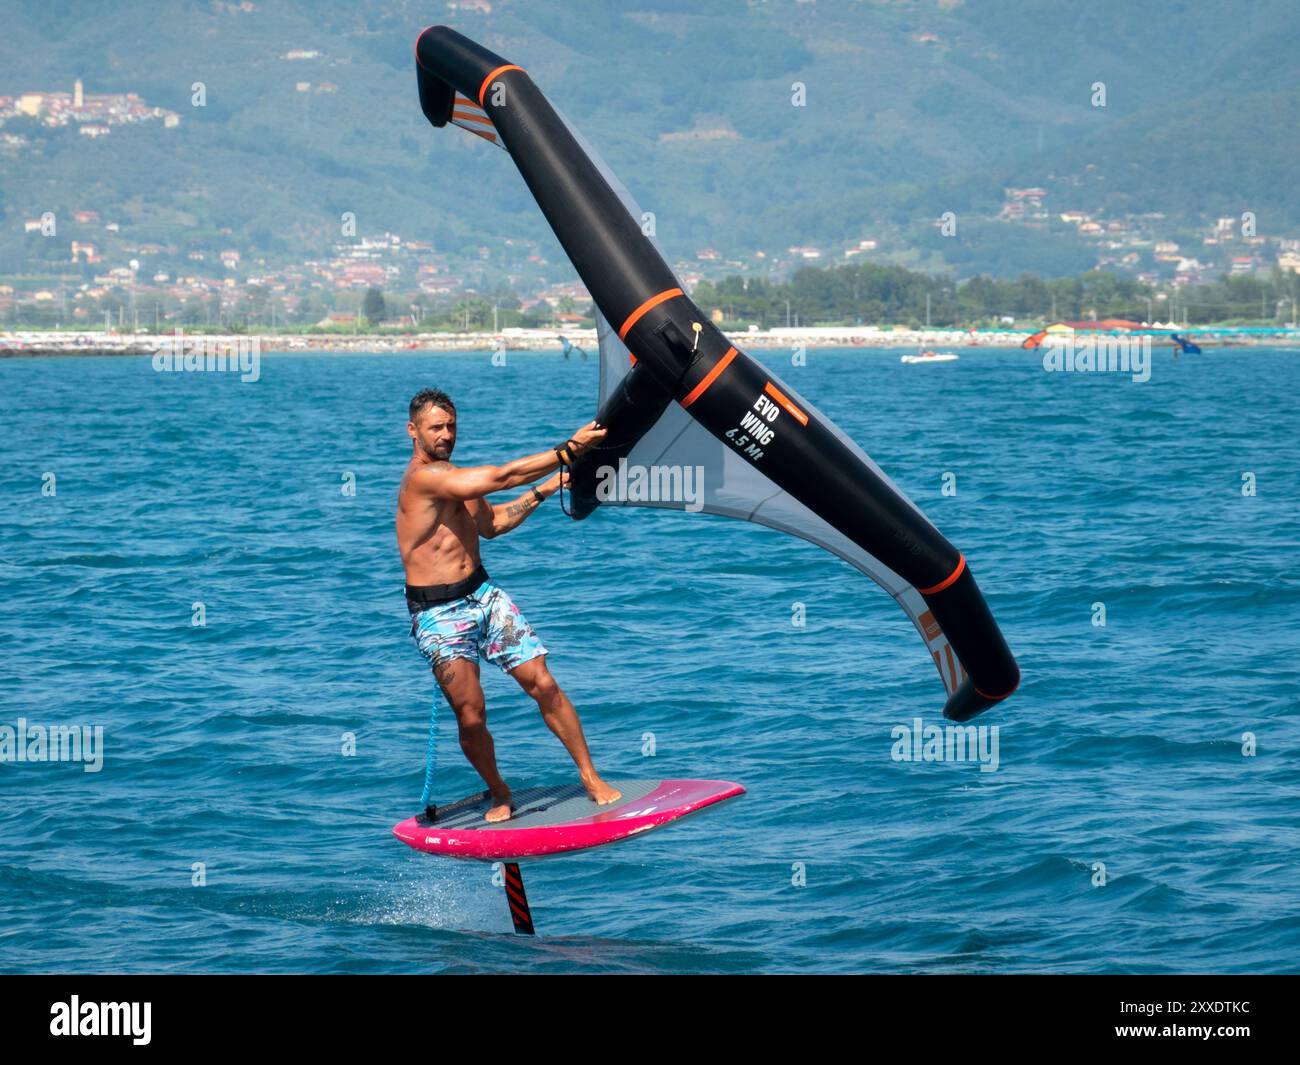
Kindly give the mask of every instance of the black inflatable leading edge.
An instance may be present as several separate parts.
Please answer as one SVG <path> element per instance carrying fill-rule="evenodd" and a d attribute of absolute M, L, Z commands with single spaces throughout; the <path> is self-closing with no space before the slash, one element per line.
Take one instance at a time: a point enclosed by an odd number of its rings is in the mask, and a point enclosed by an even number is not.
<path fill-rule="evenodd" d="M 423 31 L 415 47 L 421 109 L 436 127 L 447 123 L 455 90 L 482 106 L 598 307 L 633 354 L 636 363 L 596 416 L 610 430 L 598 456 L 580 456 L 572 470 L 574 515 L 583 518 L 596 507 L 596 464 L 613 464 L 628 453 L 673 400 L 787 492 L 915 587 L 922 595 L 968 676 L 946 702 L 945 716 L 962 722 L 1013 693 L 1020 672 L 960 552 L 815 417 L 784 395 L 761 365 L 733 346 L 678 286 L 674 274 L 524 70 L 444 25 Z M 762 425 L 756 425 L 754 411 L 763 412 Z"/>

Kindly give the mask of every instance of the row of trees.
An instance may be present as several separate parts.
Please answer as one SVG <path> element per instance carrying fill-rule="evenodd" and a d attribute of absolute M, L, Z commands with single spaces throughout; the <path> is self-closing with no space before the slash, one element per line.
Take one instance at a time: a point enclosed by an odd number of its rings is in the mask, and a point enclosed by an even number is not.
<path fill-rule="evenodd" d="M 82 294 L 37 302 L 10 304 L 2 322 L 9 327 L 101 329 L 106 325 L 127 330 L 168 332 L 175 328 L 235 331 L 274 330 L 391 330 L 416 328 L 422 331 L 493 331 L 509 327 L 544 328 L 556 325 L 556 314 L 583 310 L 569 297 L 562 298 L 556 310 L 543 303 L 524 311 L 513 293 L 440 297 L 420 292 L 412 296 L 386 296 L 378 287 L 359 295 L 312 288 L 297 295 L 289 309 L 267 289 L 249 285 L 232 304 L 217 294 L 181 299 L 146 290 L 135 294 L 128 288 L 114 288 L 95 298 Z M 353 317 L 351 322 L 321 326 L 330 314 Z"/>
<path fill-rule="evenodd" d="M 691 295 L 704 310 L 721 309 L 725 321 L 769 327 L 789 324 L 820 325 L 895 324 L 958 327 L 994 325 L 1009 317 L 1018 323 L 1107 318 L 1147 321 L 1175 319 L 1192 324 L 1251 322 L 1271 324 L 1296 320 L 1295 301 L 1300 294 L 1296 273 L 1275 268 L 1270 272 L 1225 276 L 1209 283 L 1191 286 L 1154 286 L 1103 271 L 1090 271 L 1075 277 L 1045 279 L 1028 273 L 1009 281 L 980 276 L 959 282 L 898 267 L 865 263 L 827 268 L 804 268 L 784 283 L 736 276 L 717 282 L 701 282 Z"/>
<path fill-rule="evenodd" d="M 1079 319 L 1121 318 L 1139 321 L 1177 321 L 1187 324 L 1279 324 L 1296 322 L 1297 274 L 1283 271 L 1226 276 L 1201 286 L 1153 286 L 1098 270 L 1075 277 L 1046 279 L 1026 273 L 1013 281 L 979 277 L 957 282 L 900 267 L 864 264 L 802 269 L 786 282 L 735 276 L 716 282 L 702 281 L 691 294 L 705 312 L 719 311 L 729 326 L 836 325 L 876 324 L 962 328 L 1004 324 L 1009 319 L 1020 325 Z M 374 287 L 360 297 L 310 288 L 288 310 L 265 289 L 249 285 L 232 307 L 216 296 L 183 300 L 115 288 L 98 299 L 86 297 L 10 306 L 7 325 L 100 327 L 105 321 L 130 328 L 312 329 L 332 312 L 360 316 L 353 328 L 397 327 L 401 318 L 423 331 L 453 330 L 494 331 L 509 327 L 544 328 L 556 325 L 556 314 L 580 310 L 590 321 L 594 311 L 566 298 L 555 311 L 544 303 L 522 311 L 519 298 L 509 291 L 444 298 L 421 293 L 408 297 L 386 296 Z"/>

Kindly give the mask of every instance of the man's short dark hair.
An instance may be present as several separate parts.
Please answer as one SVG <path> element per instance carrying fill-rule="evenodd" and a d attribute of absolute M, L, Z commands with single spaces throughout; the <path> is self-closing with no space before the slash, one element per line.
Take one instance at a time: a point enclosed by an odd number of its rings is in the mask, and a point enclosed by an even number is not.
<path fill-rule="evenodd" d="M 436 389 L 424 389 L 419 392 L 411 399 L 409 407 L 409 419 L 414 422 L 418 414 L 428 405 L 433 405 L 453 415 L 455 414 L 455 406 L 448 394 Z"/>

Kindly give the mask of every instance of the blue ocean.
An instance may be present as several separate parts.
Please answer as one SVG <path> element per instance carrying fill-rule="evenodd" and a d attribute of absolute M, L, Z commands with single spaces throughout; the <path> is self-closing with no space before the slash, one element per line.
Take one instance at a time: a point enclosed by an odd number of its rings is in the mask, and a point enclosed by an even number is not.
<path fill-rule="evenodd" d="M 392 825 L 418 812 L 431 712 L 438 718 L 437 797 L 445 802 L 481 789 L 458 747 L 454 722 L 411 638 L 393 532 L 396 487 L 409 453 L 405 403 L 420 387 L 444 388 L 459 404 L 458 464 L 499 462 L 546 448 L 594 416 L 598 364 L 549 353 L 347 354 L 264 354 L 257 382 L 229 373 L 156 373 L 148 357 L 0 360 L 0 729 L 82 727 L 103 736 L 94 761 L 0 760 L 0 969 L 6 972 L 349 973 L 1055 973 L 1294 972 L 1300 959 L 1300 550 L 1300 358 L 1273 349 L 1214 349 L 1177 359 L 1158 346 L 1148 382 L 1120 373 L 1046 373 L 1036 352 L 963 348 L 958 363 L 904 367 L 897 352 L 870 350 L 755 353 L 862 445 L 966 556 L 1024 672 L 1019 692 L 981 717 L 987 758 L 929 758 L 906 737 L 942 722 L 943 687 L 922 641 L 893 601 L 859 572 L 813 545 L 743 521 L 641 508 L 604 508 L 579 524 L 550 501 L 515 532 L 484 544 L 484 562 L 549 646 L 549 666 L 578 709 L 598 766 L 609 779 L 713 777 L 744 783 L 745 797 L 631 841 L 523 866 L 539 935 L 515 937 L 494 868 L 422 855 L 393 838 Z M 504 776 L 518 787 L 576 779 L 566 754 L 514 680 L 484 664 L 488 714 Z"/>

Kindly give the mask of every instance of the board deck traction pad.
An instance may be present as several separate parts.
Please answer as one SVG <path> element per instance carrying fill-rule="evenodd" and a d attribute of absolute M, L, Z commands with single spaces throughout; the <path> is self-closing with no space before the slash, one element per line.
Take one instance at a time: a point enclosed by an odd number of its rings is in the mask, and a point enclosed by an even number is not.
<path fill-rule="evenodd" d="M 616 803 L 602 807 L 592 801 L 582 786 L 577 784 L 525 788 L 512 792 L 513 815 L 507 821 L 490 823 L 484 820 L 484 816 L 491 807 L 490 793 L 486 791 L 437 809 L 436 819 L 431 821 L 421 813 L 414 819 L 419 826 L 442 829 L 515 830 L 563 824 L 600 812 L 612 812 L 621 809 L 624 805 L 642 800 L 657 788 L 661 782 L 655 781 L 616 781 L 610 782 L 624 794 Z"/>

